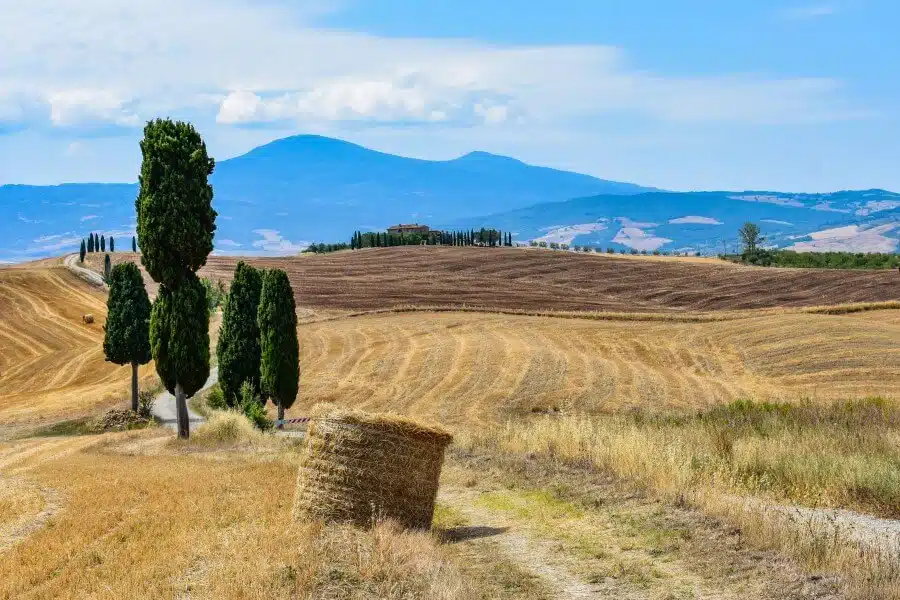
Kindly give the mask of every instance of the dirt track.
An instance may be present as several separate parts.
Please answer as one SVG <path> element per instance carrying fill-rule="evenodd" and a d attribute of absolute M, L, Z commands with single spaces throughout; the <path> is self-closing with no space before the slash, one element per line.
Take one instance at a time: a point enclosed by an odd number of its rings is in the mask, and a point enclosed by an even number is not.
<path fill-rule="evenodd" d="M 500 249 L 409 247 L 334 253 L 329 255 L 247 260 L 259 266 L 287 269 L 300 306 L 331 308 L 366 309 L 406 305 L 451 305 L 538 310 L 599 310 L 648 312 L 763 308 L 781 306 L 802 306 L 900 299 L 900 276 L 894 271 L 801 270 L 742 267 L 713 261 L 701 263 L 687 259 L 647 260 L 525 249 Z M 212 278 L 230 279 L 237 259 L 233 257 L 212 257 L 200 274 Z"/>

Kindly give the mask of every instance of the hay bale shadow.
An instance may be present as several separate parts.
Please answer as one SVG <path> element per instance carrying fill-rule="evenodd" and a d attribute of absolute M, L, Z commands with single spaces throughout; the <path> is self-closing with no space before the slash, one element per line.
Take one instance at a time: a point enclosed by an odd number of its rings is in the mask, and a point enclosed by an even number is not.
<path fill-rule="evenodd" d="M 457 543 L 465 541 L 490 537 L 503 534 L 509 530 L 509 527 L 473 526 L 458 526 L 439 530 L 437 533 L 440 539 L 446 543 Z"/>

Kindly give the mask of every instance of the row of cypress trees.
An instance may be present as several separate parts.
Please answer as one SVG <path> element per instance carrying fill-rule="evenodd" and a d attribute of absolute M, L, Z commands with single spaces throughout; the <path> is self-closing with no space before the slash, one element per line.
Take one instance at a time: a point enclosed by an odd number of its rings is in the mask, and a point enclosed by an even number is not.
<path fill-rule="evenodd" d="M 387 232 L 365 232 L 357 231 L 353 233 L 349 247 L 353 249 L 415 245 L 483 246 L 490 247 L 513 246 L 512 234 L 501 230 L 481 228 L 480 230 L 446 231 L 431 231 L 427 233 L 405 233 L 395 234 Z M 348 246 L 341 244 L 334 244 L 335 249 L 344 249 Z M 315 251 L 320 252 L 330 251 L 323 248 Z"/>
<path fill-rule="evenodd" d="M 275 269 L 260 271 L 240 260 L 236 267 L 234 277 L 223 311 L 223 321 L 216 350 L 219 363 L 219 381 L 226 403 L 233 408 L 239 404 L 241 385 L 248 383 L 256 395 L 262 398 L 263 404 L 269 397 L 277 407 L 279 420 L 284 419 L 284 411 L 292 406 L 299 390 L 299 347 L 295 303 L 291 286 L 287 275 L 283 270 Z"/>
<path fill-rule="evenodd" d="M 94 233 L 90 233 L 86 242 L 82 238 L 79 252 L 80 260 L 82 263 L 87 253 L 102 252 L 106 252 L 106 240 L 105 236 Z M 109 242 L 109 252 L 115 252 L 115 239 L 110 235 Z M 137 252 L 137 245 L 136 238 L 132 235 L 132 252 Z"/>

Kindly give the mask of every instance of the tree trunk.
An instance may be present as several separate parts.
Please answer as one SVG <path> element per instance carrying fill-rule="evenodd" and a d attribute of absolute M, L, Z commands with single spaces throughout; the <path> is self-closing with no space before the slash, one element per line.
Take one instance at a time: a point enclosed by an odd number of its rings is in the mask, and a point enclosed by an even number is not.
<path fill-rule="evenodd" d="M 284 408 L 280 401 L 277 403 L 278 411 L 278 420 L 283 421 L 284 419 Z M 283 423 L 278 427 L 283 429 L 284 426 Z"/>
<path fill-rule="evenodd" d="M 176 409 L 178 437 L 186 440 L 189 436 L 189 420 L 185 395 L 184 393 L 183 386 L 177 382 L 175 390 Z"/>
<path fill-rule="evenodd" d="M 132 369 L 131 388 L 132 398 L 131 403 L 133 412 L 137 413 L 139 408 L 138 395 L 138 362 L 131 362 Z"/>

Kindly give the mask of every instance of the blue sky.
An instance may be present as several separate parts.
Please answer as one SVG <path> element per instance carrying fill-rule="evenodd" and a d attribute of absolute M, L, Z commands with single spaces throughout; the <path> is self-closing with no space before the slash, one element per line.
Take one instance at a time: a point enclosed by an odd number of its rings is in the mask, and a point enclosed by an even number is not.
<path fill-rule="evenodd" d="M 135 180 L 140 159 L 138 144 L 142 122 L 158 115 L 189 119 L 201 129 L 215 157 L 227 158 L 284 135 L 310 132 L 344 138 L 384 151 L 443 160 L 477 149 L 514 156 L 530 162 L 671 189 L 767 189 L 811 191 L 877 187 L 900 190 L 900 42 L 895 29 L 900 20 L 900 4 L 891 0 L 754 1 L 690 0 L 427 1 L 423 0 L 192 0 L 80 0 L 0 1 L 0 184 Z"/>

